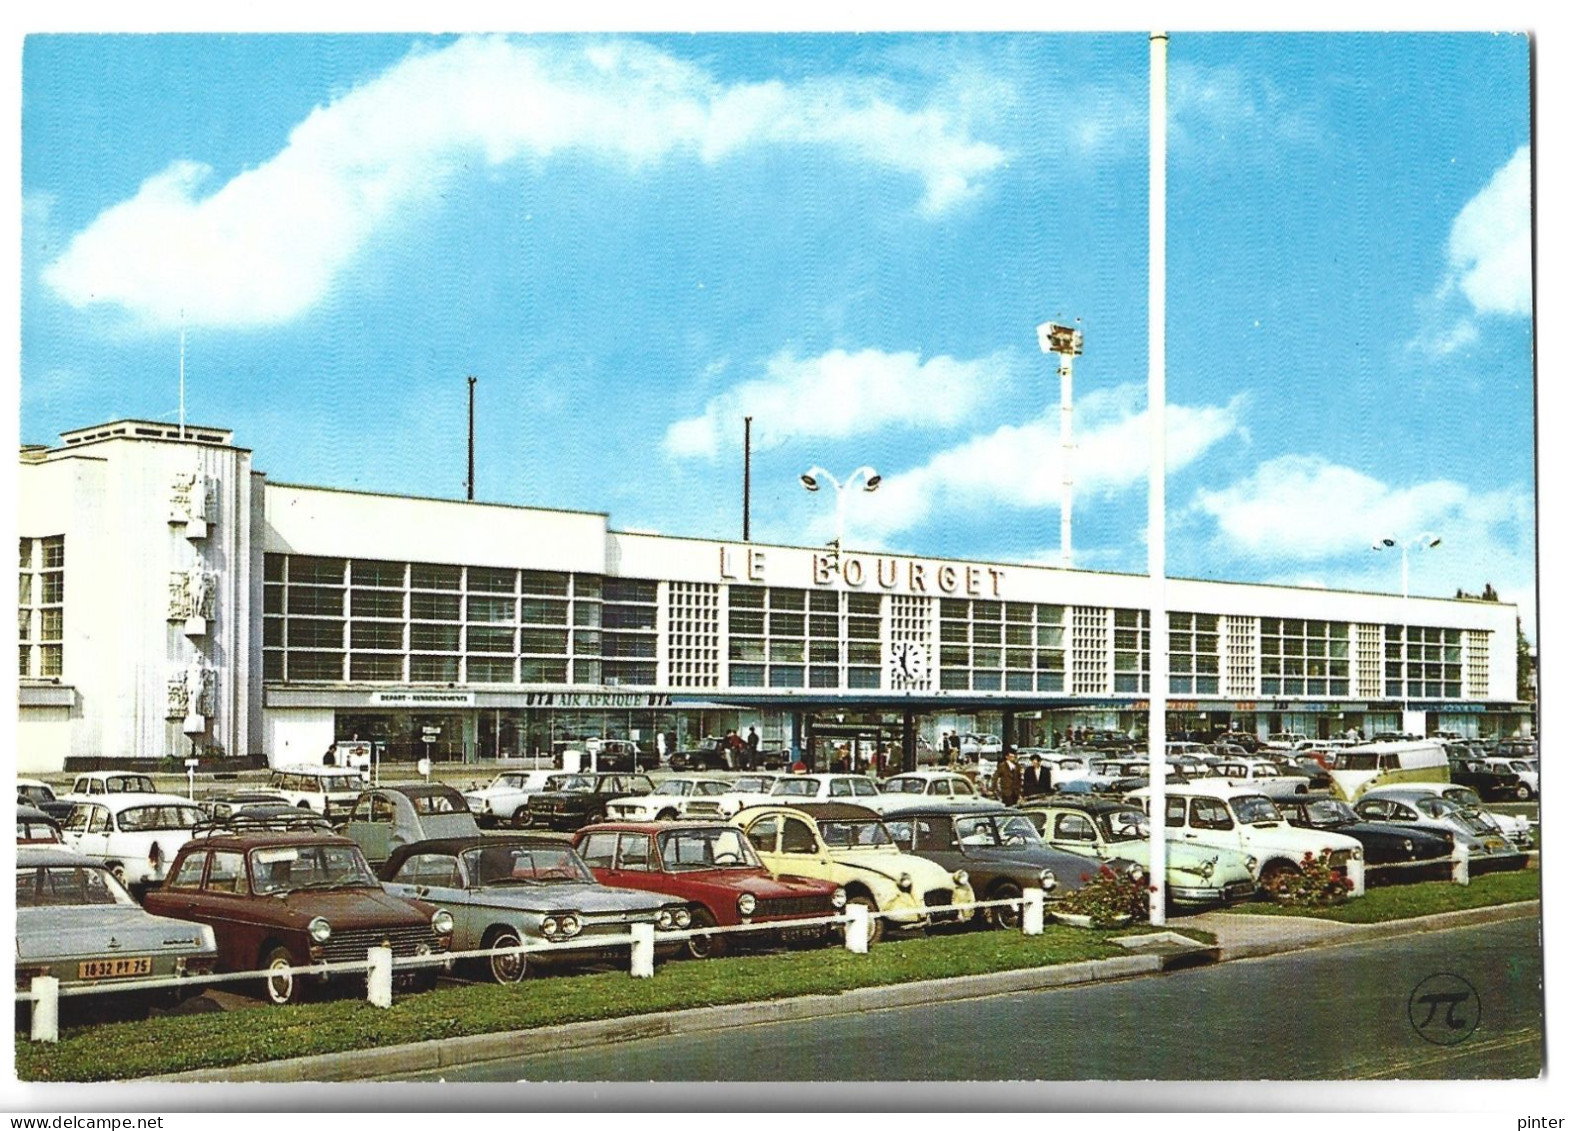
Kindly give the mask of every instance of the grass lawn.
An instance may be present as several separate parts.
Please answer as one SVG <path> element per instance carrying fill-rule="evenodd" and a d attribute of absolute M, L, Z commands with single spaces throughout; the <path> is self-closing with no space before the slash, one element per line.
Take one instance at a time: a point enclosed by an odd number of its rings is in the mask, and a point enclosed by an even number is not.
<path fill-rule="evenodd" d="M 886 940 L 864 957 L 838 948 L 664 963 L 652 979 L 636 980 L 621 972 L 544 976 L 513 987 L 476 984 L 443 987 L 428 993 L 397 996 L 393 1008 L 379 1011 L 355 996 L 292 1007 L 166 1017 L 64 1030 L 58 1045 L 32 1044 L 17 1034 L 16 1076 L 29 1081 L 93 1081 L 129 1078 L 325 1053 L 733 1003 L 837 992 L 856 988 L 1060 964 L 1127 953 L 1107 940 L 1114 935 L 1146 932 L 1146 926 L 1095 932 L 1047 924 L 1042 937 L 1006 931 L 976 931 Z M 1211 943 L 1211 934 L 1182 928 L 1182 932 Z"/>
<path fill-rule="evenodd" d="M 1512 872 L 1496 873 L 1473 877 L 1469 885 L 1463 886 L 1444 881 L 1373 887 L 1362 897 L 1337 906 L 1322 908 L 1291 907 L 1268 903 L 1250 903 L 1231 908 L 1232 912 L 1321 918 L 1351 923 L 1373 923 L 1404 919 L 1450 911 L 1540 899 L 1541 872 L 1538 868 Z"/>

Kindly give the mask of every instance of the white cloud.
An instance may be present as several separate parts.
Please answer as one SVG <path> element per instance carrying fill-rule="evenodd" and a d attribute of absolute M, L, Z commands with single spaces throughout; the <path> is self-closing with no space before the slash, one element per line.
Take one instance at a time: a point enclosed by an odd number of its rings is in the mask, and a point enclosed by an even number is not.
<path fill-rule="evenodd" d="M 913 352 L 889 353 L 867 348 L 854 354 L 836 349 L 813 358 L 798 358 L 784 351 L 767 362 L 764 377 L 741 384 L 711 399 L 701 414 L 671 424 L 665 438 L 666 451 L 675 456 L 715 456 L 722 436 L 732 437 L 742 416 L 752 415 L 758 444 L 765 448 L 796 437 L 841 438 L 865 434 L 893 424 L 911 427 L 947 427 L 962 421 L 995 389 L 1013 365 L 1005 352 L 972 361 L 941 355 L 925 361 Z"/>
<path fill-rule="evenodd" d="M 877 504 L 865 499 L 857 510 L 859 529 L 882 535 L 917 526 L 937 510 L 1001 506 L 1024 508 L 1058 507 L 1061 498 L 1062 460 L 1058 406 L 1022 425 L 1008 425 L 942 452 L 917 469 L 884 477 Z M 1148 414 L 1142 385 L 1127 385 L 1086 395 L 1079 404 L 1074 429 L 1073 471 L 1076 500 L 1118 492 L 1146 482 L 1149 462 Z M 1242 431 L 1239 422 L 1246 401 L 1242 395 L 1221 406 L 1167 406 L 1167 466 L 1171 473 L 1187 466 L 1220 440 Z"/>
<path fill-rule="evenodd" d="M 1436 359 L 1478 342 L 1482 317 L 1529 317 L 1532 303 L 1530 185 L 1529 145 L 1521 147 L 1493 176 L 1486 186 L 1462 208 L 1451 226 L 1447 249 L 1448 268 L 1437 290 L 1422 303 L 1424 326 L 1407 345 Z"/>
<path fill-rule="evenodd" d="M 74 238 L 43 276 L 56 293 L 76 307 L 114 304 L 150 328 L 186 323 L 243 327 L 275 324 L 297 316 L 318 302 L 371 239 L 401 212 L 439 193 L 478 156 L 489 166 L 575 151 L 624 162 L 634 168 L 686 154 L 711 164 L 753 146 L 816 146 L 853 161 L 916 177 L 922 185 L 920 212 L 939 215 L 974 193 L 1007 155 L 970 135 L 957 110 L 939 105 L 901 106 L 872 82 L 847 78 L 724 84 L 696 66 L 642 43 L 621 40 L 582 47 L 469 37 L 440 50 L 415 52 L 376 78 L 308 115 L 278 154 L 214 187 L 212 169 L 196 161 L 178 160 L 143 183 L 136 195 L 106 210 Z"/>
<path fill-rule="evenodd" d="M 1266 76 L 1250 76 L 1233 66 L 1204 66 L 1180 62 L 1171 68 L 1169 102 L 1171 143 L 1178 156 L 1206 153 L 1213 160 L 1224 154 L 1232 159 L 1266 161 L 1282 159 L 1285 144 L 1317 143 L 1325 132 L 1312 108 L 1289 100 Z"/>

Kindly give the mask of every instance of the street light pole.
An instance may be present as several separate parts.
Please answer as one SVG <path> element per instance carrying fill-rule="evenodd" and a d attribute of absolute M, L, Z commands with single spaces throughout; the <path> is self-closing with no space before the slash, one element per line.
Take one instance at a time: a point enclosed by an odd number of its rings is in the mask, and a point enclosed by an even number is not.
<path fill-rule="evenodd" d="M 1442 538 L 1428 532 L 1405 540 L 1386 537 L 1374 542 L 1372 549 L 1378 552 L 1398 548 L 1401 554 L 1401 703 L 1402 707 L 1401 728 L 1408 731 L 1410 675 L 1410 651 L 1408 602 L 1410 585 L 1409 580 L 1408 553 L 1413 546 L 1417 551 L 1437 548 L 1441 544 Z"/>
<path fill-rule="evenodd" d="M 837 565 L 839 569 L 845 524 L 845 510 L 847 494 L 861 481 L 861 489 L 870 493 L 877 489 L 882 477 L 871 467 L 866 465 L 857 468 L 842 482 L 819 466 L 812 467 L 800 476 L 800 481 L 810 493 L 819 491 L 822 481 L 830 485 L 836 493 L 835 520 L 835 545 Z"/>
<path fill-rule="evenodd" d="M 1150 418 L 1150 452 L 1148 506 L 1149 632 L 1149 684 L 1148 741 L 1150 794 L 1149 917 L 1151 925 L 1164 926 L 1167 883 L 1166 713 L 1169 675 L 1169 660 L 1165 554 L 1166 418 L 1165 315 L 1166 281 L 1167 32 L 1150 33 L 1149 166 L 1148 410 Z"/>

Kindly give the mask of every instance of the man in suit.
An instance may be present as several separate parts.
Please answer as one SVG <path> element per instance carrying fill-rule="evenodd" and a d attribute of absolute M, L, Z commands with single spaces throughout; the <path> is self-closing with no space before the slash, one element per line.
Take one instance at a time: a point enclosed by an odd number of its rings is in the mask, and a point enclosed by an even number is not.
<path fill-rule="evenodd" d="M 1049 794 L 1051 790 L 1049 770 L 1042 765 L 1041 757 L 1036 753 L 1030 756 L 1030 763 L 1022 776 L 1022 794 L 1024 799 L 1029 800 Z"/>
<path fill-rule="evenodd" d="M 992 784 L 995 797 L 1004 805 L 1015 806 L 1021 798 L 1022 784 L 1020 771 L 1017 764 L 1014 750 L 1008 747 L 996 768 Z"/>

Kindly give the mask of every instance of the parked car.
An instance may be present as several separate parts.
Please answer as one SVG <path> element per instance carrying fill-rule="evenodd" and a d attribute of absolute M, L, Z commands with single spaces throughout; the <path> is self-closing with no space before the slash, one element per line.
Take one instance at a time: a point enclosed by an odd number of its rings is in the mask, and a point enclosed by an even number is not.
<path fill-rule="evenodd" d="M 1045 843 L 1026 814 L 990 802 L 990 808 L 981 810 L 971 805 L 964 809 L 932 802 L 928 807 L 903 811 L 888 818 L 886 824 L 899 849 L 931 861 L 954 873 L 964 871 L 978 900 L 1017 899 L 1027 887 L 1041 887 L 1049 900 L 1081 887 L 1088 872 L 1086 860 Z M 1021 922 L 1019 907 L 988 908 L 986 918 L 996 926 L 1019 927 Z"/>
<path fill-rule="evenodd" d="M 1281 774 L 1287 777 L 1294 776 L 1306 778 L 1308 792 L 1327 792 L 1332 790 L 1333 782 L 1331 773 L 1315 758 L 1308 756 L 1299 756 L 1293 762 L 1280 764 Z"/>
<path fill-rule="evenodd" d="M 1277 807 L 1287 820 L 1296 827 L 1328 830 L 1354 837 L 1361 842 L 1369 883 L 1388 883 L 1447 878 L 1451 872 L 1454 841 L 1452 833 L 1419 828 L 1412 825 L 1363 819 L 1346 801 L 1329 795 L 1308 794 L 1277 801 Z M 1433 867 L 1416 867 L 1373 870 L 1373 866 L 1432 861 Z"/>
<path fill-rule="evenodd" d="M 732 821 L 744 831 L 765 866 L 776 876 L 792 875 L 829 880 L 845 888 L 848 902 L 891 914 L 870 919 L 870 940 L 877 941 L 891 927 L 924 927 L 940 921 L 963 922 L 972 916 L 971 910 L 947 911 L 952 905 L 972 903 L 974 896 L 965 872 L 949 872 L 935 863 L 899 850 L 877 814 L 865 806 L 841 803 L 808 804 L 800 806 L 776 804 L 744 809 Z"/>
<path fill-rule="evenodd" d="M 844 801 L 862 805 L 879 796 L 881 792 L 872 779 L 863 775 L 851 774 L 814 773 L 787 775 L 778 780 L 771 791 L 771 802 L 775 804 L 793 804 L 816 801 Z"/>
<path fill-rule="evenodd" d="M 59 845 L 63 843 L 60 825 L 44 811 L 19 801 L 17 805 L 17 844 L 48 844 Z"/>
<path fill-rule="evenodd" d="M 17 804 L 28 804 L 42 811 L 58 822 L 63 820 L 68 816 L 73 805 L 71 801 L 59 799 L 51 787 L 45 782 L 35 779 L 17 779 Z"/>
<path fill-rule="evenodd" d="M 206 815 L 196 804 L 175 795 L 125 792 L 94 794 L 94 800 L 76 805 L 61 830 L 66 846 L 105 865 L 125 886 L 138 895 L 165 879 L 169 862 Z"/>
<path fill-rule="evenodd" d="M 696 797 L 690 800 L 686 814 L 691 817 L 716 817 L 724 819 L 730 818 L 742 809 L 750 806 L 768 803 L 774 785 L 788 775 L 778 772 L 744 774 L 730 781 L 726 790 L 713 796 Z"/>
<path fill-rule="evenodd" d="M 364 961 L 371 946 L 389 944 L 396 958 L 447 952 L 453 927 L 451 914 L 430 904 L 404 899 L 384 891 L 354 842 L 323 830 L 215 829 L 183 846 L 164 885 L 148 893 L 145 903 L 151 912 L 212 926 L 217 941 L 219 971 L 268 971 L 262 982 L 265 998 L 276 1005 L 298 1002 L 308 994 L 310 986 L 345 975 L 327 972 L 296 976 L 288 968 L 346 961 Z M 420 986 L 436 984 L 437 966 L 394 968 L 397 983 Z"/>
<path fill-rule="evenodd" d="M 485 977 L 502 984 L 523 981 L 531 968 L 590 964 L 614 959 L 627 960 L 628 944 L 620 940 L 606 946 L 532 950 L 529 954 L 507 952 L 528 942 L 553 944 L 604 937 L 622 940 L 634 923 L 652 923 L 660 933 L 687 928 L 691 916 L 684 903 L 660 896 L 616 890 L 599 884 L 576 853 L 564 841 L 539 835 L 503 834 L 493 836 L 450 838 L 406 844 L 396 850 L 380 871 L 388 893 L 436 904 L 452 917 L 455 951 L 491 950 L 498 952 L 477 964 Z M 676 953 L 677 942 L 657 944 L 660 957 Z"/>
<path fill-rule="evenodd" d="M 1456 758 L 1451 753 L 1449 759 L 1449 778 L 1452 783 L 1472 788 L 1480 798 L 1487 801 L 1510 800 L 1529 800 L 1531 791 L 1514 771 L 1500 761 L 1478 758 Z"/>
<path fill-rule="evenodd" d="M 1048 844 L 1081 858 L 1085 869 L 1089 858 L 1118 868 L 1129 860 L 1148 868 L 1150 828 L 1142 808 L 1109 798 L 1091 798 L 1059 799 L 1023 806 L 1023 812 Z M 1205 846 L 1170 840 L 1165 847 L 1166 902 L 1182 907 L 1217 907 L 1248 900 L 1256 894 L 1257 859 L 1246 853 L 1215 845 Z"/>
<path fill-rule="evenodd" d="M 1449 832 L 1457 842 L 1465 844 L 1471 855 L 1470 872 L 1519 869 L 1527 863 L 1528 857 L 1518 847 L 1514 846 L 1496 825 L 1486 820 L 1480 811 L 1430 791 L 1394 786 L 1385 788 L 1380 794 L 1369 793 L 1354 805 L 1354 811 L 1363 819 Z"/>
<path fill-rule="evenodd" d="M 34 977 L 53 976 L 64 986 L 96 985 L 114 981 L 185 977 L 211 973 L 217 960 L 214 934 L 210 927 L 151 914 L 143 909 L 104 866 L 57 847 L 26 845 L 16 849 L 16 990 L 27 991 Z M 115 995 L 113 1003 L 144 1011 L 148 1005 L 170 1005 L 202 991 L 200 986 L 145 988 Z M 104 998 L 65 998 L 62 1002 L 90 1003 Z"/>
<path fill-rule="evenodd" d="M 95 771 L 77 775 L 70 791 L 59 796 L 58 800 L 74 804 L 112 794 L 132 793 L 147 794 L 158 793 L 157 789 L 151 777 L 144 773 L 128 771 Z"/>
<path fill-rule="evenodd" d="M 1302 860 L 1309 852 L 1315 859 L 1327 850 L 1332 868 L 1342 871 L 1349 862 L 1363 858 L 1360 841 L 1338 833 L 1296 828 L 1288 823 L 1266 795 L 1223 778 L 1206 778 L 1181 786 L 1166 788 L 1165 835 L 1171 840 L 1241 851 L 1257 860 L 1256 882 L 1265 886 L 1280 876 L 1299 871 Z M 1144 787 L 1126 798 L 1146 809 L 1150 801 L 1150 790 Z"/>
<path fill-rule="evenodd" d="M 701 777 L 671 776 L 662 781 L 648 794 L 623 797 L 608 803 L 606 813 L 608 820 L 629 821 L 674 820 L 680 817 L 692 815 L 690 809 L 692 803 L 702 798 L 713 799 L 727 792 L 729 783 L 721 779 Z"/>
<path fill-rule="evenodd" d="M 549 780 L 558 774 L 555 770 L 512 770 L 501 773 L 487 787 L 466 792 L 464 796 L 471 812 L 482 825 L 502 823 L 523 827 L 528 823 L 528 803 L 530 796 L 545 789 Z"/>
<path fill-rule="evenodd" d="M 616 888 L 629 888 L 685 901 L 690 911 L 693 929 L 754 923 L 781 923 L 781 931 L 740 934 L 694 935 L 685 941 L 688 955 L 698 958 L 723 955 L 732 948 L 798 939 L 824 940 L 832 934 L 829 925 L 791 926 L 797 920 L 826 917 L 839 913 L 848 899 L 845 890 L 833 881 L 794 876 L 773 877 L 740 829 L 728 824 L 679 821 L 675 824 L 621 822 L 590 826 L 576 834 L 572 844 L 600 883 Z"/>
<path fill-rule="evenodd" d="M 1368 795 L 1378 797 L 1391 796 L 1413 797 L 1424 793 L 1445 798 L 1493 827 L 1512 844 L 1527 848 L 1535 846 L 1535 836 L 1529 820 L 1525 815 L 1503 813 L 1488 809 L 1483 805 L 1480 797 L 1470 787 L 1448 782 L 1413 782 L 1371 790 Z"/>
<path fill-rule="evenodd" d="M 639 774 L 582 773 L 557 775 L 550 779 L 546 789 L 530 798 L 527 809 L 527 817 L 532 827 L 571 831 L 593 822 L 605 819 L 608 805 L 614 799 L 651 793 L 654 787 L 649 777 Z"/>
<path fill-rule="evenodd" d="M 999 756 L 1003 748 L 1001 737 L 989 734 L 960 734 L 960 753 L 964 756 L 976 758 Z"/>
<path fill-rule="evenodd" d="M 201 798 L 197 802 L 208 814 L 210 819 L 225 820 L 243 812 L 273 811 L 282 806 L 289 807 L 290 803 L 281 792 L 269 790 L 244 790 L 218 794 Z"/>
<path fill-rule="evenodd" d="M 669 758 L 669 768 L 675 772 L 698 770 L 731 770 L 744 768 L 734 764 L 724 737 L 710 737 L 693 747 L 683 750 L 674 751 Z"/>
<path fill-rule="evenodd" d="M 1517 776 L 1519 784 L 1515 789 L 1515 799 L 1522 801 L 1529 800 L 1539 795 L 1539 769 L 1538 764 L 1522 758 L 1493 758 L 1483 759 L 1487 765 L 1505 770 Z"/>
<path fill-rule="evenodd" d="M 375 867 L 388 859 L 394 849 L 409 843 L 447 837 L 480 837 L 480 829 L 463 796 L 452 787 L 438 783 L 402 783 L 365 790 L 357 801 L 342 832 L 358 845 L 368 862 Z"/>
<path fill-rule="evenodd" d="M 882 782 L 876 795 L 861 797 L 859 802 L 886 816 L 939 803 L 997 808 L 998 803 L 981 795 L 970 778 L 961 774 L 940 770 L 928 770 L 895 775 Z"/>
<path fill-rule="evenodd" d="M 1309 735 L 1299 732 L 1276 732 L 1269 734 L 1266 741 L 1262 744 L 1265 749 L 1293 752 L 1303 743 L 1310 741 Z"/>
<path fill-rule="evenodd" d="M 365 784 L 361 774 L 357 770 L 333 766 L 296 765 L 277 768 L 270 772 L 266 787 L 284 795 L 291 804 L 311 809 L 334 821 L 347 818 Z"/>
<path fill-rule="evenodd" d="M 1309 776 L 1286 773 L 1279 765 L 1267 758 L 1223 759 L 1212 767 L 1212 775 L 1233 780 L 1246 785 L 1258 792 L 1275 799 L 1309 792 Z"/>
<path fill-rule="evenodd" d="M 635 741 L 620 739 L 592 739 L 586 741 L 580 750 L 581 755 L 579 770 L 585 772 L 634 772 L 657 769 L 660 765 L 660 756 L 655 750 L 643 750 Z M 560 757 L 560 766 L 564 764 Z"/>

